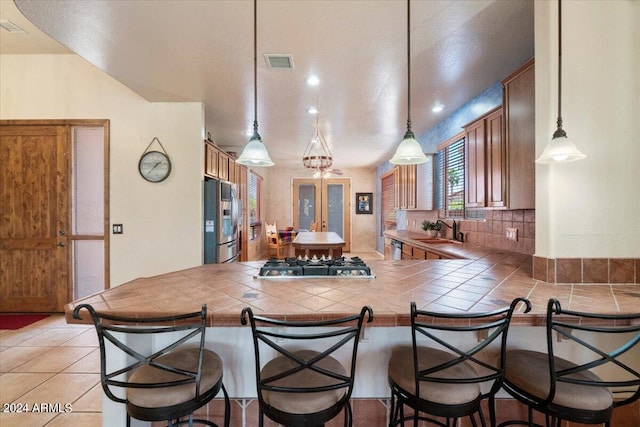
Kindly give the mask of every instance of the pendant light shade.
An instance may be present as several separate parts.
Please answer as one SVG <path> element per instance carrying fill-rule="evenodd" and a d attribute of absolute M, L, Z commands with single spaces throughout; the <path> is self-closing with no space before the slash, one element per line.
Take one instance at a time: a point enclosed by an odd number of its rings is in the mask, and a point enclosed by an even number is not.
<path fill-rule="evenodd" d="M 569 140 L 566 133 L 562 128 L 561 101 L 562 64 L 561 59 L 562 46 L 561 19 L 561 0 L 558 0 L 558 109 L 557 128 L 553 135 L 552 139 L 546 146 L 541 156 L 536 161 L 536 163 L 546 164 L 553 163 L 564 163 L 583 159 L 587 156 L 580 152 L 574 143 Z"/>
<path fill-rule="evenodd" d="M 262 167 L 273 166 L 274 162 L 270 158 L 265 146 L 262 142 L 259 134 L 255 130 L 254 133 L 244 148 L 236 163 L 249 166 Z"/>
<path fill-rule="evenodd" d="M 394 155 L 389 162 L 393 164 L 419 164 L 427 162 L 428 158 L 424 153 L 419 143 L 411 130 L 411 115 L 410 111 L 411 105 L 411 86 L 410 71 L 411 67 L 410 58 L 410 0 L 407 0 L 407 76 L 408 86 L 407 95 L 408 109 L 407 130 L 402 141 L 398 147 Z"/>
<path fill-rule="evenodd" d="M 264 145 L 258 132 L 257 103 L 257 0 L 254 0 L 254 131 L 249 141 L 236 161 L 236 163 L 248 166 L 261 167 L 273 166 L 274 162 L 270 158 L 266 148 Z"/>

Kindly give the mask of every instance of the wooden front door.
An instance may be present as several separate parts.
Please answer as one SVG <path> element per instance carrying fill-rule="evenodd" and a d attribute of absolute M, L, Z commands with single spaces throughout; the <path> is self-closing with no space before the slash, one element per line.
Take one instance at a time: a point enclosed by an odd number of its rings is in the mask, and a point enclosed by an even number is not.
<path fill-rule="evenodd" d="M 69 181 L 70 125 L 27 125 L 5 122 L 0 125 L 0 312 L 63 312 L 63 306 L 72 299 L 71 284 L 69 278 L 69 248 L 67 236 L 69 231 Z"/>

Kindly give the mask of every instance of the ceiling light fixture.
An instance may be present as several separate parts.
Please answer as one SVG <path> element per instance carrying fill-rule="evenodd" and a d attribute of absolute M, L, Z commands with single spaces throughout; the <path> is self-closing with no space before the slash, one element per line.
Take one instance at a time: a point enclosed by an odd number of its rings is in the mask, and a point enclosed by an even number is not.
<path fill-rule="evenodd" d="M 389 162 L 393 164 L 418 164 L 427 162 L 428 160 L 415 136 L 411 130 L 411 116 L 410 112 L 411 104 L 410 71 L 411 67 L 410 60 L 410 0 L 407 0 L 407 82 L 408 86 L 407 93 L 408 109 L 407 130 L 402 141 L 398 147 L 394 155 Z"/>
<path fill-rule="evenodd" d="M 444 105 L 439 102 L 436 102 L 434 106 L 432 108 L 432 112 L 437 113 L 443 111 Z"/>
<path fill-rule="evenodd" d="M 303 164 L 306 168 L 313 169 L 321 172 L 331 167 L 333 163 L 333 158 L 323 133 L 320 128 L 318 120 L 316 116 L 316 124 L 313 136 L 307 146 L 303 155 Z"/>
<path fill-rule="evenodd" d="M 315 86 L 319 85 L 320 81 L 318 77 L 314 75 L 312 75 L 307 78 L 307 84 L 310 86 Z"/>
<path fill-rule="evenodd" d="M 552 139 L 546 146 L 541 156 L 536 161 L 536 163 L 548 164 L 549 163 L 564 163 L 583 159 L 587 156 L 580 152 L 573 142 L 569 140 L 566 133 L 562 127 L 561 104 L 561 72 L 562 68 L 561 55 L 562 50 L 561 23 L 561 0 L 558 0 L 558 109 L 557 128 L 553 135 Z"/>
<path fill-rule="evenodd" d="M 314 115 L 318 114 L 319 111 L 318 110 L 316 107 L 311 107 L 307 109 L 307 112 L 310 114 Z"/>
<path fill-rule="evenodd" d="M 274 162 L 270 158 L 266 148 L 264 145 L 258 132 L 257 101 L 257 0 L 254 0 L 254 86 L 254 113 L 253 134 L 236 162 L 243 165 L 258 167 L 274 166 Z"/>

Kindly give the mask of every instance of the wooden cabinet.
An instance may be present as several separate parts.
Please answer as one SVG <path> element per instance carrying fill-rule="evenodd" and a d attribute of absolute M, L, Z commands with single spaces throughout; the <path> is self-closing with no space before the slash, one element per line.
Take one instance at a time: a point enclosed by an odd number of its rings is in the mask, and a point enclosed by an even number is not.
<path fill-rule="evenodd" d="M 504 133 L 506 149 L 507 183 L 507 204 L 510 209 L 535 209 L 535 72 L 534 61 L 532 58 L 502 82 L 504 89 Z"/>
<path fill-rule="evenodd" d="M 481 119 L 465 127 L 465 206 L 470 208 L 485 207 L 485 171 L 486 167 L 485 162 L 485 121 L 482 117 Z"/>
<path fill-rule="evenodd" d="M 206 176 L 217 178 L 218 176 L 218 154 L 220 150 L 216 147 L 209 141 L 205 141 L 205 167 L 204 172 Z"/>
<path fill-rule="evenodd" d="M 506 171 L 504 166 L 505 150 L 503 135 L 503 111 L 500 106 L 465 127 L 465 204 L 467 208 L 505 207 L 505 193 L 504 178 Z"/>
<path fill-rule="evenodd" d="M 427 252 L 426 250 L 415 247 L 413 249 L 413 259 L 418 260 L 423 260 L 427 259 Z"/>
<path fill-rule="evenodd" d="M 219 151 L 218 156 L 218 179 L 229 181 L 229 155 L 222 151 Z"/>
<path fill-rule="evenodd" d="M 464 127 L 465 135 L 465 205 L 469 208 L 486 208 L 535 209 L 535 87 L 534 62 L 532 58 L 513 74 L 503 81 L 504 91 L 503 107 L 497 108 Z"/>
<path fill-rule="evenodd" d="M 432 210 L 434 198 L 434 156 L 431 154 L 427 154 L 429 161 L 425 163 L 417 165 L 398 165 L 394 167 L 394 176 L 395 208 L 406 210 Z"/>
<path fill-rule="evenodd" d="M 503 136 L 503 109 L 498 109 L 486 117 L 485 121 L 486 153 L 485 151 L 486 169 L 486 181 L 485 194 L 487 207 L 506 207 L 506 192 L 505 177 L 506 173 L 505 158 L 505 140 Z"/>
<path fill-rule="evenodd" d="M 403 243 L 402 248 L 402 252 L 401 259 L 404 260 L 409 260 L 413 259 L 413 246 Z"/>

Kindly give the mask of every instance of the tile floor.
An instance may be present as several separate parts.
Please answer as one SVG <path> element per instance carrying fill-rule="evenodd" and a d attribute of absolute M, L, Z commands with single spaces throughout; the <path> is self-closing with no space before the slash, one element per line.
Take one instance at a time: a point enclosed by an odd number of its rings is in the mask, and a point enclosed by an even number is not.
<path fill-rule="evenodd" d="M 0 330 L 0 402 L 2 406 L 0 413 L 0 425 L 21 427 L 60 426 L 71 426 L 100 427 L 102 422 L 102 390 L 100 386 L 99 350 L 96 335 L 92 326 L 66 324 L 63 314 L 56 314 L 18 330 Z"/>

